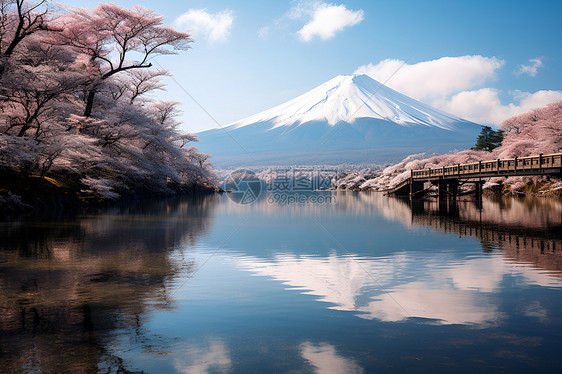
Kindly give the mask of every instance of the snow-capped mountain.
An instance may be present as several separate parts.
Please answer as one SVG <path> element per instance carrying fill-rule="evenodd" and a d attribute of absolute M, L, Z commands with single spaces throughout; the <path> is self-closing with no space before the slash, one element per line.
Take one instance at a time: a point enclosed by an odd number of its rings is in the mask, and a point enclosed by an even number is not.
<path fill-rule="evenodd" d="M 218 167 L 252 165 L 334 164 L 349 163 L 381 163 L 398 161 L 409 154 L 423 152 L 445 152 L 455 149 L 464 149 L 474 145 L 480 126 L 439 110 L 402 94 L 383 85 L 366 75 L 341 75 L 294 99 L 273 108 L 234 123 L 224 128 L 205 131 L 199 134 L 201 151 L 213 154 L 213 161 Z"/>

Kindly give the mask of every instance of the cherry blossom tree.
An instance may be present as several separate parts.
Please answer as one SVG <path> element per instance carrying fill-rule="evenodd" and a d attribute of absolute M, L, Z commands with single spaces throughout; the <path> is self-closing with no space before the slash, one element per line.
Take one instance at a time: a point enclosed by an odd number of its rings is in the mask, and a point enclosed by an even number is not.
<path fill-rule="evenodd" d="M 129 79 L 125 80 L 128 84 L 124 86 L 125 92 L 129 94 L 129 99 L 131 103 L 141 98 L 147 94 L 155 90 L 162 90 L 165 86 L 161 78 L 165 76 L 169 76 L 169 73 L 165 70 L 134 70 L 129 72 Z"/>
<path fill-rule="evenodd" d="M 78 52 L 87 56 L 89 60 L 84 62 L 86 67 L 95 71 L 89 86 L 85 99 L 84 117 L 88 117 L 92 114 L 94 102 L 96 95 L 105 81 L 118 74 L 133 70 L 152 68 L 151 58 L 160 55 L 174 54 L 178 51 L 187 49 L 191 40 L 188 33 L 178 32 L 171 28 L 162 26 L 163 22 L 163 17 L 150 10 L 137 5 L 131 9 L 125 9 L 114 4 L 101 4 L 93 10 L 77 9 L 71 13 L 59 18 L 56 23 L 61 32 L 56 34 L 53 41 L 71 46 Z M 136 60 L 129 60 L 134 56 L 139 58 Z"/>
<path fill-rule="evenodd" d="M 110 4 L 103 4 L 92 10 L 78 9 L 54 19 L 43 7 L 45 2 L 30 3 L 2 1 L 0 26 L 1 30 L 0 51 L 4 68 L 0 77 L 0 173 L 57 177 L 62 176 L 82 186 L 82 193 L 93 194 L 106 199 L 118 198 L 122 194 L 155 193 L 168 194 L 178 190 L 178 186 L 214 186 L 216 181 L 210 170 L 209 155 L 202 154 L 191 144 L 197 140 L 196 135 L 181 133 L 178 128 L 178 103 L 154 100 L 150 93 L 164 88 L 162 78 L 169 74 L 163 70 L 150 70 L 150 58 L 157 55 L 175 53 L 186 48 L 190 42 L 188 35 L 162 26 L 162 17 L 139 6 L 129 10 Z M 96 111 L 93 116 L 94 98 Z"/>
<path fill-rule="evenodd" d="M 47 10 L 45 6 L 47 1 L 43 0 L 33 4 L 28 4 L 28 1 L 22 0 L 2 0 L 0 3 L 0 78 L 1 78 L 9 63 L 10 58 L 16 50 L 17 47 L 28 37 L 42 30 L 48 30 L 47 24 L 49 19 Z"/>
<path fill-rule="evenodd" d="M 66 118 L 76 110 L 75 88 L 85 82 L 85 76 L 72 68 L 71 64 L 77 54 L 65 46 L 55 46 L 42 43 L 42 32 L 28 35 L 18 43 L 17 47 L 10 55 L 9 68 L 5 69 L 0 79 L 0 153 L 2 157 L 2 165 L 29 174 L 37 173 L 42 176 L 46 174 L 56 162 L 65 152 L 63 145 L 69 142 L 64 131 Z"/>
<path fill-rule="evenodd" d="M 521 115 L 513 117 L 503 122 L 501 126 L 506 132 L 501 147 L 497 149 L 497 153 L 498 157 L 509 157 L 534 155 L 539 154 L 556 153 L 562 151 L 562 101 L 550 104 L 544 108 L 537 109 Z"/>
<path fill-rule="evenodd" d="M 2 129 L 2 133 L 9 134 L 15 129 L 19 137 L 25 136 L 29 129 L 34 129 L 34 135 L 37 139 L 44 129 L 43 124 L 49 121 L 57 121 L 64 118 L 71 110 L 68 105 L 77 103 L 73 100 L 73 94 L 77 85 L 84 83 L 85 77 L 69 68 L 68 62 L 73 59 L 72 52 L 68 48 L 43 44 L 39 38 L 31 36 L 19 49 L 16 53 L 17 62 L 11 62 L 18 68 L 9 70 L 3 75 L 0 90 L 0 99 L 2 107 L 9 110 L 5 111 L 7 120 L 6 127 Z"/>

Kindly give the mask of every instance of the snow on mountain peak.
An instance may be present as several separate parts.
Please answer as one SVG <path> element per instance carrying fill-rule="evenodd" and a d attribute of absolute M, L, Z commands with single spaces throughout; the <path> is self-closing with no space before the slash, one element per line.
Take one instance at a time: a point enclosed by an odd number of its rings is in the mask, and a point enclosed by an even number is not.
<path fill-rule="evenodd" d="M 274 128 L 285 126 L 299 125 L 315 121 L 324 121 L 333 126 L 340 122 L 352 123 L 359 118 L 371 118 L 389 121 L 404 126 L 420 125 L 452 130 L 456 127 L 453 123 L 464 120 L 439 110 L 395 91 L 366 75 L 340 75 L 294 99 L 270 109 L 231 124 L 230 128 L 238 128 L 257 123 L 269 123 Z"/>

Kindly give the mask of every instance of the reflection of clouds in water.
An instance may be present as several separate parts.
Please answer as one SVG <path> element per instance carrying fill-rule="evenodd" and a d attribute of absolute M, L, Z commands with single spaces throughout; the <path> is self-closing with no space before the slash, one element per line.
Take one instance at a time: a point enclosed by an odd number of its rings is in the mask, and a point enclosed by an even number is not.
<path fill-rule="evenodd" d="M 399 321 L 409 317 L 436 319 L 448 324 L 475 324 L 482 325 L 499 319 L 499 314 L 496 307 L 488 302 L 478 302 L 475 292 L 457 290 L 447 285 L 443 285 L 438 289 L 434 289 L 427 282 L 412 282 L 397 287 L 385 294 L 381 294 L 378 298 L 358 310 L 365 313 L 358 316 L 368 319 L 378 319 L 384 321 Z"/>
<path fill-rule="evenodd" d="M 216 372 L 225 373 L 231 370 L 232 363 L 229 350 L 221 339 L 211 338 L 206 345 L 191 345 L 185 349 L 181 358 L 175 359 L 174 364 L 176 370 L 181 373 L 190 374 L 203 374 L 211 372 Z"/>
<path fill-rule="evenodd" d="M 332 255 L 328 257 L 284 255 L 276 256 L 271 261 L 248 256 L 235 258 L 240 268 L 281 281 L 291 289 L 298 290 L 303 293 L 317 296 L 318 300 L 332 304 L 331 309 L 359 312 L 358 317 L 388 321 L 397 321 L 410 317 L 436 319 L 445 324 L 471 324 L 486 325 L 501 320 L 501 314 L 491 297 L 491 293 L 501 290 L 501 283 L 505 276 L 518 277 L 523 284 L 547 287 L 562 287 L 562 281 L 528 265 L 509 262 L 500 255 L 488 255 L 484 257 L 453 261 L 444 253 L 422 254 L 401 253 L 390 257 L 371 259 Z"/>
<path fill-rule="evenodd" d="M 452 281 L 456 289 L 463 290 L 474 290 L 482 292 L 493 292 L 497 290 L 504 275 L 507 269 L 504 261 L 500 257 L 494 256 L 493 257 L 479 258 L 467 260 L 460 264 L 452 267 L 446 271 L 444 275 Z"/>
<path fill-rule="evenodd" d="M 537 300 L 524 308 L 523 312 L 526 316 L 539 318 L 538 319 L 542 322 L 546 322 L 547 320 L 547 316 L 548 314 L 546 309 L 541 306 L 541 305 Z"/>
<path fill-rule="evenodd" d="M 301 355 L 315 368 L 315 372 L 319 374 L 348 374 L 363 373 L 363 369 L 353 360 L 342 356 L 337 353 L 335 348 L 332 344 L 322 343 L 316 345 L 310 342 L 306 342 L 300 345 Z"/>
<path fill-rule="evenodd" d="M 533 285 L 543 287 L 547 287 L 562 288 L 562 282 L 559 273 L 550 273 L 544 270 L 538 269 L 529 264 L 514 262 L 499 255 L 466 260 L 459 264 L 451 267 L 446 273 L 446 277 L 452 280 L 455 288 L 462 290 L 474 290 L 482 292 L 494 292 L 500 289 L 502 279 L 505 275 L 509 275 L 519 277 L 523 280 L 523 284 L 528 286 Z"/>
<path fill-rule="evenodd" d="M 513 275 L 520 275 L 525 281 L 524 285 L 532 285 L 544 287 L 551 287 L 558 288 L 562 287 L 562 280 L 558 278 L 560 277 L 560 272 L 550 272 L 543 270 L 539 270 L 528 264 L 516 263 L 509 263 L 509 269 Z"/>

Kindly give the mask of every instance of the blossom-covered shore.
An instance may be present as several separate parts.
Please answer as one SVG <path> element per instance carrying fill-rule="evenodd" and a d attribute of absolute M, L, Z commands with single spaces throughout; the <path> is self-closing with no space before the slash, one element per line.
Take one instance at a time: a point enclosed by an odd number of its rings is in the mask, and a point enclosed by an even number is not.
<path fill-rule="evenodd" d="M 334 180 L 334 188 L 342 190 L 371 191 L 385 191 L 397 185 L 409 177 L 411 170 L 440 167 L 503 158 L 521 157 L 542 154 L 562 153 L 562 101 L 561 101 L 519 116 L 513 117 L 503 122 L 500 127 L 504 132 L 504 137 L 501 145 L 491 151 L 465 150 L 442 155 L 432 155 L 428 157 L 424 154 L 410 155 L 399 163 L 385 168 L 373 176 L 373 170 L 359 170 L 351 172 L 342 180 Z M 532 177 L 505 177 L 491 178 L 485 182 L 484 189 L 490 193 L 499 193 L 517 195 L 527 195 L 532 194 L 546 196 L 562 196 L 562 183 L 561 179 L 545 176 L 534 176 Z"/>

